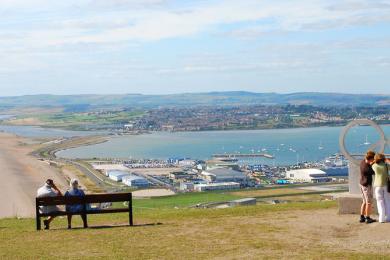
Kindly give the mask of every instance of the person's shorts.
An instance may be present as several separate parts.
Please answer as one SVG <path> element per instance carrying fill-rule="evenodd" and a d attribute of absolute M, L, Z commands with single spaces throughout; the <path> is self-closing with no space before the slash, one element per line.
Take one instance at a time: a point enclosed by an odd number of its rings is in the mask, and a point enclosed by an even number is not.
<path fill-rule="evenodd" d="M 362 195 L 363 203 L 372 203 L 373 197 L 373 190 L 371 185 L 367 186 L 360 185 L 360 187 Z"/>

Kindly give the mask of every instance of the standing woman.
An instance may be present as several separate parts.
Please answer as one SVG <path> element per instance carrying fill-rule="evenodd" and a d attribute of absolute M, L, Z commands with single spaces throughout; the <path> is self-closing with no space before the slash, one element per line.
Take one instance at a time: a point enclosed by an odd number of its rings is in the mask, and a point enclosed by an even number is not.
<path fill-rule="evenodd" d="M 383 223 L 386 222 L 390 222 L 390 195 L 387 190 L 387 184 L 389 176 L 388 173 L 388 168 L 385 162 L 386 160 L 384 154 L 376 154 L 374 158 L 375 163 L 371 166 L 375 173 L 375 178 L 374 182 L 375 192 L 379 217 L 379 222 Z"/>

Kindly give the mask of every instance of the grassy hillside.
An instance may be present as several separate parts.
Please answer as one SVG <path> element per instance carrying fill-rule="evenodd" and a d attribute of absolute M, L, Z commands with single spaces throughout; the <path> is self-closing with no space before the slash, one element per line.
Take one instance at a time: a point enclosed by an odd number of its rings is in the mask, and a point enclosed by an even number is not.
<path fill-rule="evenodd" d="M 127 219 L 126 215 L 118 214 L 90 217 L 91 228 L 85 230 L 78 228 L 71 230 L 65 230 L 65 219 L 56 219 L 53 225 L 54 230 L 38 232 L 34 230 L 34 219 L 0 219 L 0 258 L 41 259 L 57 258 L 126 259 L 231 259 L 291 258 L 310 259 L 332 258 L 347 259 L 351 258 L 362 259 L 382 256 L 378 253 L 368 252 L 353 252 L 323 244 L 320 239 L 314 240 L 295 230 L 289 219 L 297 221 L 301 218 L 322 212 L 337 217 L 334 213 L 335 202 L 313 202 L 273 205 L 263 205 L 225 209 L 161 209 L 155 210 L 135 209 L 135 227 L 119 226 L 125 224 Z M 328 239 L 340 241 L 340 233 L 336 232 Z M 80 222 L 77 217 L 76 225 L 80 226 Z M 117 227 L 106 226 L 113 224 Z"/>
<path fill-rule="evenodd" d="M 388 234 L 385 226 L 371 225 L 368 231 L 366 225 L 357 223 L 355 216 L 340 216 L 336 214 L 336 201 L 320 200 L 318 196 L 295 194 L 297 190 L 288 188 L 259 191 L 255 194 L 251 191 L 231 192 L 227 193 L 219 192 L 185 194 L 163 198 L 141 199 L 134 200 L 134 211 L 135 227 L 127 227 L 127 214 L 93 215 L 89 217 L 90 228 L 82 230 L 79 216 L 74 219 L 74 229 L 66 230 L 66 218 L 58 218 L 54 220 L 50 231 L 35 231 L 35 219 L 0 219 L 0 258 L 19 259 L 80 258 L 101 259 L 251 259 L 273 258 L 326 259 L 330 258 L 343 259 L 364 259 L 379 258 L 389 253 L 385 241 L 379 240 L 374 243 L 366 243 L 362 240 L 374 241 L 379 236 Z M 222 201 L 242 197 L 250 194 L 262 197 L 288 195 L 283 198 L 293 200 L 305 198 L 307 202 L 295 202 L 274 205 L 260 204 L 253 206 L 218 209 L 187 208 L 195 203 Z M 361 238 L 360 232 L 366 236 Z"/>
<path fill-rule="evenodd" d="M 325 106 L 365 106 L 390 105 L 390 95 L 365 95 L 334 93 L 294 93 L 288 94 L 266 93 L 256 93 L 240 91 L 234 91 L 232 92 L 189 93 L 165 95 L 149 95 L 133 94 L 111 95 L 40 95 L 9 97 L 0 97 L 0 110 L 11 110 L 15 108 L 32 107 L 43 107 L 49 110 L 60 106 L 66 112 L 79 112 L 95 110 L 99 108 L 119 108 L 123 107 L 140 108 L 153 108 L 161 106 L 182 106 L 215 105 L 225 106 L 236 105 L 271 104 L 301 104 Z"/>

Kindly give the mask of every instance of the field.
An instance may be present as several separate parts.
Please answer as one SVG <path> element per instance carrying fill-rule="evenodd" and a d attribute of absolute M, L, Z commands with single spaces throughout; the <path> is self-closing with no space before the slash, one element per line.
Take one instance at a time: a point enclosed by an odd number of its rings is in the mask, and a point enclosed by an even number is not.
<path fill-rule="evenodd" d="M 243 196 L 233 193 L 212 192 L 204 193 L 183 194 L 169 197 L 134 200 L 134 213 L 135 227 L 127 227 L 127 214 L 111 214 L 89 217 L 90 228 L 82 230 L 80 218 L 75 217 L 74 229 L 67 231 L 65 218 L 55 220 L 50 231 L 35 231 L 35 219 L 0 219 L 0 258 L 46 259 L 55 257 L 62 258 L 70 258 L 157 259 L 255 259 L 270 258 L 277 259 L 284 258 L 317 259 L 331 258 L 346 259 L 363 259 L 380 258 L 390 253 L 388 242 L 389 225 L 376 223 L 369 225 L 357 223 L 357 216 L 337 215 L 336 201 L 322 200 L 319 195 L 290 195 L 285 197 L 293 202 L 274 205 L 260 204 L 253 206 L 217 209 L 188 208 L 197 203 L 214 202 L 235 199 Z M 279 195 L 289 195 L 279 192 L 273 192 Z M 294 202 L 302 199 L 307 202 Z"/>
<path fill-rule="evenodd" d="M 45 113 L 22 115 L 19 116 L 14 119 L 8 120 L 6 122 L 7 124 L 16 125 L 33 125 L 47 127 L 51 127 L 75 130 L 84 130 L 97 127 L 118 125 L 118 124 L 122 125 L 127 123 L 131 120 L 139 116 L 143 115 L 144 112 L 138 111 L 127 112 L 125 111 L 112 111 L 108 112 L 90 112 L 76 113 L 72 112 L 52 113 Z"/>

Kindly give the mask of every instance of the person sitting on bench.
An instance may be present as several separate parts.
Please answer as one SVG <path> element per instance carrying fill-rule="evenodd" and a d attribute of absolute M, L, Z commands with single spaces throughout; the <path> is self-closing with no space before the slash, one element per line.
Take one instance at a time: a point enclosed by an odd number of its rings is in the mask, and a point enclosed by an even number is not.
<path fill-rule="evenodd" d="M 73 178 L 70 182 L 70 189 L 65 193 L 65 197 L 70 196 L 75 196 L 84 197 L 85 195 L 84 191 L 80 189 L 79 190 L 78 180 Z M 66 205 L 66 212 L 71 213 L 79 213 L 83 211 L 83 205 L 79 204 L 74 204 L 76 205 Z M 71 226 L 72 214 L 68 214 L 67 216 L 68 224 L 68 229 L 71 229 Z M 83 224 L 85 228 L 87 227 L 86 216 L 82 214 L 81 213 L 81 217 L 83 221 Z"/>
<path fill-rule="evenodd" d="M 62 196 L 62 195 L 61 191 L 57 188 L 52 179 L 47 179 L 44 185 L 38 189 L 37 193 L 37 197 L 39 198 L 46 197 L 51 197 Z M 45 214 L 52 213 L 60 210 L 54 205 L 52 206 L 40 206 L 40 211 Z M 51 222 L 55 217 L 56 216 L 50 216 L 45 220 L 43 221 L 45 228 L 45 229 L 49 229 L 49 226 Z"/>

